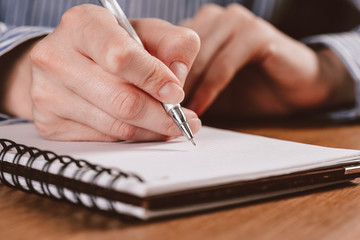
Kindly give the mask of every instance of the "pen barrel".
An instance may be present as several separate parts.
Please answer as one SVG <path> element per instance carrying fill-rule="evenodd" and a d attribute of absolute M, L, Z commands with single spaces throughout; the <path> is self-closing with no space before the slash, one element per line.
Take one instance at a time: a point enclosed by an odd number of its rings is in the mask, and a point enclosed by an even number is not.
<path fill-rule="evenodd" d="M 184 112 L 183 112 L 180 104 L 163 104 L 164 109 L 177 125 L 180 130 L 187 139 L 190 140 L 194 137 L 192 132 L 185 115 Z"/>

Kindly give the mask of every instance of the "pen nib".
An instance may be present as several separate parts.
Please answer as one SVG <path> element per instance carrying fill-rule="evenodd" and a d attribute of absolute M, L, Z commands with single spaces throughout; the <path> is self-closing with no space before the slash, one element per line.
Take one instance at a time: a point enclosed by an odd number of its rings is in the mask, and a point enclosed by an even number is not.
<path fill-rule="evenodd" d="M 193 145 L 196 146 L 196 143 L 195 143 L 193 138 L 190 139 L 190 140 Z"/>

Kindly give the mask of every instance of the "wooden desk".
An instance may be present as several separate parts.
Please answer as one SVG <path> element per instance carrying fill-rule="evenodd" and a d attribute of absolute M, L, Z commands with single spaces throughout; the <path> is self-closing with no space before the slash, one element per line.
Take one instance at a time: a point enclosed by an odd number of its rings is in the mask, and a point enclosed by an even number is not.
<path fill-rule="evenodd" d="M 115 216 L 110 216 L 66 203 L 52 200 L 10 189 L 4 186 L 0 186 L 0 239 L 99 239 L 195 239 L 219 239 L 223 240 L 240 239 L 351 239 L 359 239 L 360 233 L 360 186 L 349 184 L 338 187 L 334 187 L 325 190 L 295 195 L 202 213 L 151 222 L 127 222 Z M 240 131 L 277 138 L 327 146 L 360 149 L 360 123 L 351 125 L 325 126 L 290 126 L 244 127 L 237 129 Z M 355 183 L 360 183 L 358 178 Z"/>

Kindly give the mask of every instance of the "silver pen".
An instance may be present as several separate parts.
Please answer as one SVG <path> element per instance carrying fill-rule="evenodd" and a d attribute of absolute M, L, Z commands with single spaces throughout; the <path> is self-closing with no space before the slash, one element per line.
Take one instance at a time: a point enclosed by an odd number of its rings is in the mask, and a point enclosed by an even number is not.
<path fill-rule="evenodd" d="M 116 0 L 98 0 L 105 8 L 111 12 L 118 22 L 120 26 L 124 28 L 128 32 L 130 36 L 134 39 L 143 47 L 144 47 L 139 37 L 134 29 L 128 20 L 125 14 Z M 195 146 L 194 137 L 185 115 L 182 110 L 180 104 L 166 104 L 162 103 L 163 106 L 168 115 L 170 115 L 173 120 L 179 128 L 185 137 Z"/>

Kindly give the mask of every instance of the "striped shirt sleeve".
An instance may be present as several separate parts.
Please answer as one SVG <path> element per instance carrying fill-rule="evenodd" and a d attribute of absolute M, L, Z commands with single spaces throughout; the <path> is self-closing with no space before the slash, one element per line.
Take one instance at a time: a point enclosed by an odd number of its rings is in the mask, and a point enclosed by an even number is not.
<path fill-rule="evenodd" d="M 6 25 L 5 23 L 1 22 L 0 23 L 0 56 L 11 50 L 22 43 L 30 39 L 41 36 L 45 35 L 51 32 L 53 29 L 49 27 L 33 26 L 14 26 Z"/>
<path fill-rule="evenodd" d="M 24 42 L 33 38 L 45 35 L 51 32 L 53 29 L 48 27 L 44 27 L 24 26 L 17 27 L 8 25 L 0 21 L 0 56 L 1 56 L 13 49 L 17 46 Z M 10 117 L 0 113 L 0 125 L 5 125 L 24 121 L 25 120 Z"/>
<path fill-rule="evenodd" d="M 308 44 L 323 44 L 333 50 L 344 63 L 355 82 L 356 90 L 356 106 L 352 109 L 331 113 L 331 118 L 339 120 L 352 120 L 360 117 L 360 26 L 352 31 L 343 33 L 333 34 L 326 34 L 322 35 L 314 36 L 304 39 L 304 42 Z"/>

